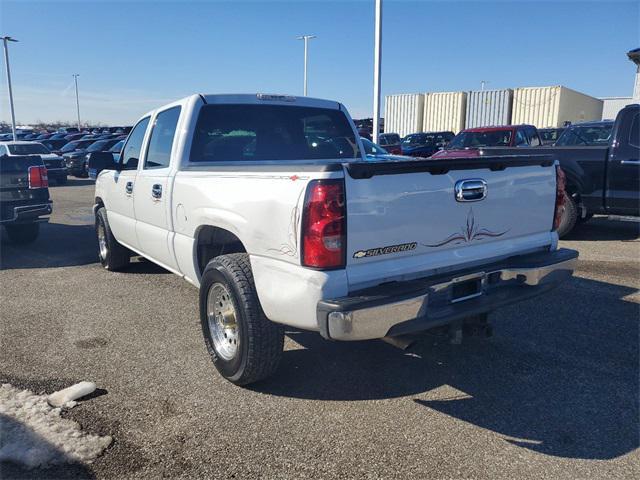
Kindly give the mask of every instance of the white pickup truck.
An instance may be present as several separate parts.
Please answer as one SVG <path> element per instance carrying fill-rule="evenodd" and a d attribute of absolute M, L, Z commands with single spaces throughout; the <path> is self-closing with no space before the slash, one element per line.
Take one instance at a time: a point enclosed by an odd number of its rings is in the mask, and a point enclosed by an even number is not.
<path fill-rule="evenodd" d="M 324 100 L 260 94 L 256 95 L 194 95 L 148 113 L 132 128 L 115 168 L 112 160 L 89 164 L 90 173 L 98 171 L 94 209 L 101 264 L 110 271 L 124 268 L 137 253 L 181 276 L 200 289 L 200 314 L 205 343 L 219 372 L 234 384 L 245 385 L 262 379 L 275 372 L 282 354 L 284 325 L 317 332 L 332 340 L 360 340 L 396 337 L 449 325 L 456 334 L 468 319 L 477 318 L 501 306 L 542 294 L 571 276 L 578 252 L 558 248 L 557 223 L 562 207 L 562 172 L 552 158 L 541 156 L 432 160 L 367 160 L 353 123 L 343 104 Z"/>

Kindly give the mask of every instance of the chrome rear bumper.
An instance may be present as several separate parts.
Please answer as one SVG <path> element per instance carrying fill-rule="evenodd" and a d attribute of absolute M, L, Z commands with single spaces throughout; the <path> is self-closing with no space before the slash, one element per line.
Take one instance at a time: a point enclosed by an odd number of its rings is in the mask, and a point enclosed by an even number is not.
<path fill-rule="evenodd" d="M 545 252 L 515 257 L 471 271 L 463 271 L 445 277 L 427 278 L 404 282 L 396 282 L 355 293 L 347 297 L 318 302 L 317 319 L 320 333 L 326 338 L 338 340 L 365 340 L 420 331 L 447 324 L 466 317 L 482 313 L 544 293 L 572 276 L 578 254 L 577 250 L 561 249 L 553 252 Z"/>

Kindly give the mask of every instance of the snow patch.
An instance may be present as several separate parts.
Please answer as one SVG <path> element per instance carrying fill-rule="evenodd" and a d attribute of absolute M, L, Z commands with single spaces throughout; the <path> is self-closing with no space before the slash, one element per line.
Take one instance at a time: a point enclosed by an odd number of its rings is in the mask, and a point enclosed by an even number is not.
<path fill-rule="evenodd" d="M 82 432 L 79 424 L 72 420 L 61 417 L 61 409 L 52 407 L 48 404 L 46 395 L 36 395 L 28 390 L 21 390 L 5 383 L 0 388 L 0 461 L 9 461 L 21 464 L 28 468 L 45 467 L 52 464 L 76 462 L 90 462 L 99 456 L 112 442 L 110 435 L 103 437 Z"/>

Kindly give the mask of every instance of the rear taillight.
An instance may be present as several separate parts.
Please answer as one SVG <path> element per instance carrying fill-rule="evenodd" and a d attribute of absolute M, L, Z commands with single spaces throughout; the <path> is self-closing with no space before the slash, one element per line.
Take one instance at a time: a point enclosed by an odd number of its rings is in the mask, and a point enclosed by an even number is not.
<path fill-rule="evenodd" d="M 556 189 L 555 212 L 553 226 L 553 230 L 557 230 L 560 225 L 564 211 L 566 190 L 566 177 L 563 171 L 560 166 L 556 166 Z"/>
<path fill-rule="evenodd" d="M 46 167 L 42 166 L 32 166 L 28 168 L 28 173 L 29 189 L 48 188 L 48 179 Z"/>
<path fill-rule="evenodd" d="M 346 212 L 344 184 L 342 179 L 336 180 L 330 179 L 328 180 L 315 180 L 310 182 L 307 189 L 302 217 L 302 262 L 303 266 L 327 269 L 344 267 L 345 263 L 346 237 Z"/>

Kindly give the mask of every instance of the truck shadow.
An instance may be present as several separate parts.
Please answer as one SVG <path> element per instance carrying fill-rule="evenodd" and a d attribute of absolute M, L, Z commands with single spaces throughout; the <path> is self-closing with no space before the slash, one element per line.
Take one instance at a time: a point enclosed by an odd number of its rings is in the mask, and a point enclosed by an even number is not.
<path fill-rule="evenodd" d="M 582 224 L 578 224 L 573 231 L 568 234 L 563 240 L 574 241 L 619 240 L 636 240 L 640 238 L 640 222 L 632 221 L 625 221 L 614 218 L 610 218 L 603 216 L 598 216 Z"/>
<path fill-rule="evenodd" d="M 386 399 L 402 397 L 429 410 L 442 413 L 503 435 L 506 441 L 543 454 L 569 458 L 610 459 L 629 453 L 639 446 L 638 369 L 638 305 L 623 298 L 637 291 L 633 288 L 576 278 L 543 299 L 534 300 L 504 309 L 492 315 L 496 334 L 491 340 L 465 339 L 462 345 L 450 345 L 446 338 L 426 335 L 405 353 L 381 342 L 338 343 L 322 340 L 318 334 L 291 332 L 287 336 L 305 348 L 286 351 L 279 371 L 273 380 L 257 385 L 256 389 L 269 394 L 316 400 L 347 401 Z"/>
<path fill-rule="evenodd" d="M 91 264 L 98 261 L 97 254 L 97 241 L 93 225 L 72 225 L 53 223 L 46 223 L 40 225 L 40 233 L 36 241 L 30 244 L 15 244 L 10 242 L 3 230 L 0 248 L 0 269 L 50 268 Z"/>
<path fill-rule="evenodd" d="M 4 231 L 2 233 L 0 247 L 0 270 L 42 268 L 53 268 L 84 265 L 98 263 L 98 248 L 94 225 L 73 225 L 54 223 L 46 223 L 41 225 L 39 238 L 31 244 L 15 244 L 10 242 Z M 130 265 L 123 272 L 137 274 L 169 274 L 170 272 L 155 264 L 140 257 L 133 257 Z"/>

